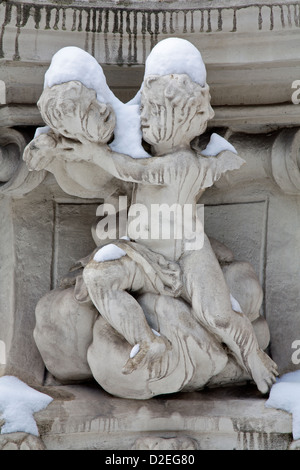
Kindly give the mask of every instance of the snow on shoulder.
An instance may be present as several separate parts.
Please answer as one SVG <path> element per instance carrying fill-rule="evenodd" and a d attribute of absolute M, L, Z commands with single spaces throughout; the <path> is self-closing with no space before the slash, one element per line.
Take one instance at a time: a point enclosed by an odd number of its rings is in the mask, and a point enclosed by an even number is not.
<path fill-rule="evenodd" d="M 237 152 L 233 145 L 232 145 L 225 139 L 219 135 L 215 133 L 213 133 L 210 138 L 210 140 L 207 146 L 204 150 L 201 151 L 201 155 L 206 156 L 216 156 L 223 151 L 228 150 L 236 154 L 237 154 Z"/>
<path fill-rule="evenodd" d="M 276 380 L 276 383 L 272 386 L 269 397 L 265 404 L 266 408 L 274 408 L 283 410 L 292 414 L 293 420 L 293 439 L 295 440 L 300 439 L 300 370 L 299 370 L 285 374 Z"/>
<path fill-rule="evenodd" d="M 72 81 L 78 81 L 88 88 L 96 91 L 98 101 L 102 103 L 110 104 L 115 112 L 116 118 L 116 123 L 114 135 L 114 139 L 110 146 L 113 151 L 126 154 L 134 158 L 149 158 L 150 156 L 144 149 L 142 145 L 142 135 L 140 121 L 139 106 L 135 104 L 125 104 L 116 97 L 107 84 L 105 75 L 101 66 L 94 57 L 87 52 L 75 46 L 68 46 L 59 50 L 52 58 L 50 66 L 45 75 L 44 84 L 44 88 Z"/>
<path fill-rule="evenodd" d="M 145 77 L 149 75 L 160 75 L 160 76 L 172 74 L 188 74 L 191 80 L 199 84 L 203 87 L 206 83 L 206 69 L 200 52 L 192 43 L 184 39 L 178 38 L 167 38 L 157 43 L 150 53 L 146 61 L 145 68 Z"/>
<path fill-rule="evenodd" d="M 0 417 L 5 420 L 5 424 L 1 427 L 1 434 L 17 432 L 25 432 L 37 436 L 39 435 L 37 426 L 33 414 L 47 407 L 53 399 L 49 396 L 30 387 L 16 377 L 12 376 L 4 376 L 0 378 Z"/>
<path fill-rule="evenodd" d="M 115 260 L 119 259 L 124 256 L 126 256 L 126 252 L 119 247 L 113 244 L 107 244 L 101 248 L 97 251 L 93 258 L 94 261 L 98 262 L 102 262 Z"/>

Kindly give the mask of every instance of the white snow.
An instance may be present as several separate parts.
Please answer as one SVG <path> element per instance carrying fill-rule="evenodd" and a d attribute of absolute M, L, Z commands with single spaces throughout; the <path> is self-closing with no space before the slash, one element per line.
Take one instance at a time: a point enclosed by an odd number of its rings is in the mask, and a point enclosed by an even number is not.
<path fill-rule="evenodd" d="M 230 292 L 230 297 L 232 309 L 237 312 L 242 313 L 243 313 L 240 305 L 238 301 L 234 298 L 232 294 Z"/>
<path fill-rule="evenodd" d="M 206 69 L 200 52 L 192 43 L 184 39 L 178 38 L 167 38 L 157 43 L 155 47 L 151 51 L 146 61 L 145 68 L 145 77 L 149 75 L 159 75 L 161 76 L 171 74 L 188 74 L 192 81 L 204 86 L 206 82 Z"/>
<path fill-rule="evenodd" d="M 48 133 L 50 131 L 50 127 L 48 126 L 42 126 L 44 127 L 40 127 L 36 128 L 35 132 L 34 137 L 35 138 L 44 133 Z"/>
<path fill-rule="evenodd" d="M 276 380 L 276 383 L 272 386 L 269 397 L 265 404 L 266 407 L 280 409 L 291 413 L 293 418 L 293 439 L 295 440 L 300 439 L 300 370 L 299 370 L 285 374 Z"/>
<path fill-rule="evenodd" d="M 172 74 L 186 74 L 196 83 L 197 83 L 204 87 L 206 83 L 206 68 L 199 50 L 190 42 L 184 39 L 175 37 L 164 39 L 157 43 L 151 51 L 146 60 L 144 78 L 150 75 L 157 75 L 162 76 Z M 140 89 L 134 97 L 126 104 L 131 105 L 140 105 L 142 85 Z"/>
<path fill-rule="evenodd" d="M 140 345 L 138 344 L 136 344 L 131 350 L 130 354 L 130 358 L 132 358 L 136 356 L 140 349 Z"/>
<path fill-rule="evenodd" d="M 233 145 L 232 145 L 225 139 L 219 135 L 215 133 L 213 133 L 210 138 L 210 140 L 207 146 L 204 150 L 201 151 L 201 154 L 205 156 L 215 156 L 219 154 L 219 153 L 223 151 L 228 150 L 236 154 L 237 154 L 237 152 Z"/>
<path fill-rule="evenodd" d="M 116 124 L 113 141 L 110 145 L 111 149 L 117 152 L 125 153 L 133 158 L 147 158 L 151 157 L 142 146 L 142 134 L 140 124 L 140 120 L 139 107 L 136 103 L 132 105 L 129 103 L 125 104 L 119 100 L 109 88 L 102 68 L 95 58 L 85 51 L 77 47 L 70 46 L 60 49 L 53 57 L 50 66 L 45 75 L 44 83 L 44 87 L 49 87 L 74 80 L 80 82 L 85 86 L 96 91 L 98 102 L 107 103 L 111 105 L 116 115 Z"/>
<path fill-rule="evenodd" d="M 152 328 L 152 332 L 155 333 L 153 334 L 159 337 L 161 336 L 159 332 Z"/>
<path fill-rule="evenodd" d="M 102 262 L 120 259 L 122 257 L 126 255 L 126 252 L 117 246 L 113 244 L 107 244 L 101 248 L 97 251 L 93 258 L 95 262 Z"/>
<path fill-rule="evenodd" d="M 34 418 L 33 413 L 40 411 L 48 406 L 53 399 L 47 395 L 37 391 L 27 385 L 16 377 L 12 376 L 4 376 L 0 378 L 0 410 L 1 418 L 5 420 L 5 423 L 2 427 L 1 434 L 16 432 L 26 432 L 37 436 L 39 435 L 37 426 Z"/>

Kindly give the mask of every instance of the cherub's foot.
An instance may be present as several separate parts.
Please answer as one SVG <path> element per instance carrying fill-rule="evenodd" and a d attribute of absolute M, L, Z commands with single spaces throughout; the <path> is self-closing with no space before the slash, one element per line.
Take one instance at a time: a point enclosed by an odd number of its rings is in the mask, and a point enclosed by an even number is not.
<path fill-rule="evenodd" d="M 131 373 L 137 369 L 142 367 L 147 364 L 151 364 L 161 358 L 171 347 L 170 342 L 165 338 L 161 336 L 157 336 L 150 342 L 144 341 L 136 345 L 132 348 L 130 357 L 122 369 L 122 373 L 126 375 Z"/>
<path fill-rule="evenodd" d="M 247 359 L 247 361 L 252 377 L 256 384 L 258 389 L 261 393 L 266 394 L 274 383 L 278 375 L 277 366 L 271 358 L 261 350 L 259 349 L 250 354 Z"/>

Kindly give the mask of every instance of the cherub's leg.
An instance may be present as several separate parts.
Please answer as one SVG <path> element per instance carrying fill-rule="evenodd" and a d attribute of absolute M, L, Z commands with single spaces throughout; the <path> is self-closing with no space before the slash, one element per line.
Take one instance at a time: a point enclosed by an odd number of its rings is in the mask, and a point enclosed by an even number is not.
<path fill-rule="evenodd" d="M 276 365 L 259 347 L 252 325 L 246 316 L 232 310 L 229 291 L 222 272 L 208 240 L 206 237 L 203 248 L 198 251 L 191 251 L 184 255 L 181 261 L 186 298 L 191 301 L 194 315 L 199 322 L 228 346 L 238 361 L 247 371 L 256 383 L 258 388 L 262 393 L 266 393 L 275 380 L 277 374 Z"/>
<path fill-rule="evenodd" d="M 83 278 L 87 287 L 91 300 L 101 315 L 107 320 L 109 324 L 125 338 L 131 346 L 139 345 L 135 348 L 136 354 L 131 356 L 123 369 L 123 373 L 130 373 L 138 367 L 159 357 L 164 353 L 167 347 L 167 340 L 156 335 L 149 326 L 147 322 L 143 311 L 141 307 L 135 299 L 127 290 L 133 292 L 140 290 L 144 287 L 144 276 L 142 271 L 137 264 L 127 256 L 125 256 L 117 260 L 111 261 L 97 262 L 93 260 L 88 263 L 83 272 Z"/>

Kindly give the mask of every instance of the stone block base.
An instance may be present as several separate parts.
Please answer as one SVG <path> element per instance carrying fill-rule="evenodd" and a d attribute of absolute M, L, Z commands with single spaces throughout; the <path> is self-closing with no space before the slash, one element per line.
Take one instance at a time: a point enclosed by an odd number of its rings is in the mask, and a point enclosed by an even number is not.
<path fill-rule="evenodd" d="M 112 397 L 95 385 L 76 385 L 43 387 L 43 391 L 54 398 L 53 402 L 44 410 L 35 415 L 42 441 L 48 450 L 232 450 L 284 450 L 292 448 L 292 417 L 289 413 L 264 407 L 266 399 L 251 385 L 204 390 L 200 392 L 160 396 L 149 400 L 131 400 Z"/>

